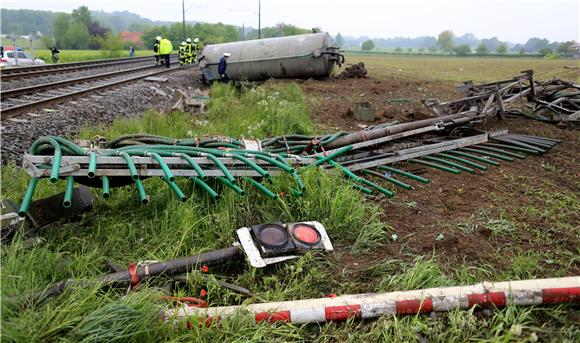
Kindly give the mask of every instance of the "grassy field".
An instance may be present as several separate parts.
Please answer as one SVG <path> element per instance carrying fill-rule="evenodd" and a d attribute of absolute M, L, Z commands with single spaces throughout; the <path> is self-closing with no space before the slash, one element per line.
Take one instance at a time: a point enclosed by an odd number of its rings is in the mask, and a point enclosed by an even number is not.
<path fill-rule="evenodd" d="M 2 340 L 8 342 L 45 342 L 49 341 L 84 342 L 271 342 L 317 341 L 322 342 L 422 342 L 495 341 L 499 342 L 578 341 L 580 332 L 577 308 L 571 305 L 524 307 L 510 307 L 484 315 L 474 310 L 363 321 L 307 325 L 285 324 L 254 324 L 251 318 L 243 317 L 181 331 L 160 321 L 160 310 L 172 305 L 159 299 L 170 279 L 161 277 L 137 292 L 103 289 L 95 285 L 72 289 L 61 296 L 42 303 L 20 303 L 9 301 L 8 297 L 47 286 L 67 278 L 88 279 L 111 271 L 107 260 L 125 266 L 133 261 L 160 260 L 193 254 L 227 246 L 235 240 L 235 228 L 270 221 L 318 220 L 327 226 L 337 252 L 329 256 L 309 254 L 297 261 L 259 270 L 252 269 L 244 262 L 233 262 L 220 268 L 211 268 L 208 277 L 194 271 L 172 294 L 179 296 L 199 296 L 201 289 L 208 290 L 207 299 L 213 306 L 256 302 L 220 287 L 216 281 L 228 281 L 250 289 L 257 297 L 271 301 L 324 297 L 331 293 L 341 294 L 403 290 L 500 280 L 532 278 L 543 275 L 546 256 L 539 252 L 520 251 L 502 268 L 487 264 L 474 264 L 467 259 L 446 269 L 435 250 L 424 255 L 410 255 L 403 250 L 397 255 L 377 258 L 374 252 L 389 247 L 394 230 L 386 220 L 380 204 L 388 201 L 367 199 L 337 174 L 312 169 L 302 174 L 308 192 L 299 198 L 287 196 L 275 202 L 244 184 L 247 196 L 241 197 L 216 185 L 223 197 L 215 203 L 187 180 L 177 180 L 190 199 L 182 204 L 160 180 L 150 179 L 143 183 L 152 200 L 147 206 L 141 206 L 133 187 L 114 189 L 110 200 L 97 199 L 94 210 L 79 221 L 65 223 L 41 232 L 42 244 L 32 244 L 16 239 L 12 245 L 1 247 Z M 147 113 L 142 119 L 119 120 L 111 127 L 88 128 L 79 136 L 89 138 L 98 134 L 110 139 L 121 134 L 138 132 L 177 137 L 192 137 L 211 134 L 264 137 L 289 133 L 311 134 L 319 131 L 308 116 L 309 101 L 297 85 L 267 85 L 240 94 L 231 88 L 217 85 L 212 89 L 209 111 L 203 118 L 177 112 L 169 114 Z M 533 202 L 521 208 L 504 209 L 501 218 L 484 212 L 455 224 L 462 230 L 483 226 L 500 236 L 515 235 L 521 216 L 542 220 L 557 218 L 558 228 L 573 230 L 580 210 L 578 195 L 572 191 L 561 193 L 531 177 L 522 181 L 524 193 L 534 196 Z M 373 72 L 389 77 L 395 75 L 442 80 L 448 82 L 461 80 L 449 59 L 410 59 L 386 57 L 364 59 Z M 14 165 L 2 167 L 2 198 L 21 199 L 29 177 Z M 567 269 L 578 262 L 579 249 L 556 246 L 558 253 L 550 263 L 567 266 L 553 275 L 565 274 Z M 502 74 L 493 68 L 480 68 L 483 79 L 501 78 L 523 69 L 509 60 Z M 44 179 L 38 184 L 36 199 L 64 191 L 64 183 L 51 184 Z M 346 257 L 368 261 L 368 265 L 355 271 L 341 268 Z M 500 197 L 494 205 L 501 208 L 502 203 L 517 201 L 521 194 L 519 190 Z M 285 191 L 289 180 L 277 176 L 270 187 L 277 191 Z M 562 69 L 549 61 L 538 61 L 537 68 L 545 71 Z M 534 236 L 550 238 L 557 234 L 526 227 Z M 574 171 L 560 171 L 558 178 L 568 178 L 574 186 Z M 493 251 L 498 259 L 504 258 L 509 245 Z M 509 183 L 512 176 L 502 175 Z"/>
<path fill-rule="evenodd" d="M 111 58 L 108 51 L 90 50 L 60 50 L 60 58 L 59 63 L 75 62 L 92 60 L 105 59 Z M 38 49 L 40 50 L 35 50 L 35 54 L 38 58 L 42 59 L 48 63 L 51 63 L 51 55 L 50 50 L 46 49 Z M 144 56 L 153 55 L 152 51 L 146 50 L 135 50 L 135 56 Z M 129 57 L 129 51 L 124 49 L 119 57 Z"/>
<path fill-rule="evenodd" d="M 521 70 L 533 69 L 538 80 L 554 77 L 559 77 L 571 80 L 580 81 L 580 69 L 565 69 L 564 66 L 571 66 L 580 67 L 579 60 L 550 60 L 530 58 L 486 58 L 472 57 L 466 58 L 452 57 L 388 56 L 368 56 L 356 54 L 346 54 L 347 63 L 356 63 L 360 61 L 364 62 L 370 74 L 379 77 L 397 77 L 421 80 L 436 80 L 456 83 L 471 79 L 476 82 L 499 80 L 508 78 L 519 74 Z"/>

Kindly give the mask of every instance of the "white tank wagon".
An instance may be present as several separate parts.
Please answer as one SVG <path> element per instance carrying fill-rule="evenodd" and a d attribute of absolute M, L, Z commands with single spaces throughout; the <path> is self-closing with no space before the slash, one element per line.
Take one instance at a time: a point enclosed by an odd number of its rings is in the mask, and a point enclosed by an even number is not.
<path fill-rule="evenodd" d="M 220 78 L 216 68 L 220 59 L 225 53 L 232 53 L 227 62 L 227 72 L 229 79 L 255 81 L 273 78 L 318 78 L 329 77 L 332 73 L 335 66 L 344 63 L 344 57 L 339 52 L 339 48 L 335 46 L 329 34 L 325 33 L 314 33 L 310 34 L 292 36 L 209 45 L 203 49 L 200 64 L 205 80 L 209 82 Z"/>

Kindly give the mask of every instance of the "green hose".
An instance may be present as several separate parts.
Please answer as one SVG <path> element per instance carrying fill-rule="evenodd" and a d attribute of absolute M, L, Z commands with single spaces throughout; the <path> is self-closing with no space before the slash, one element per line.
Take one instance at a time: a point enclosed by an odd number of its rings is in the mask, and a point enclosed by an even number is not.
<path fill-rule="evenodd" d="M 349 183 L 353 188 L 358 190 L 366 194 L 370 195 L 374 192 L 371 189 L 364 187 L 352 182 L 349 182 Z"/>
<path fill-rule="evenodd" d="M 97 156 L 95 152 L 89 152 L 89 157 L 88 176 L 89 178 L 93 178 L 95 177 L 97 162 Z"/>
<path fill-rule="evenodd" d="M 466 167 L 457 163 L 451 162 L 443 159 L 430 156 L 424 156 L 420 158 L 429 161 L 440 163 L 444 165 L 450 166 L 470 173 L 475 173 L 475 170 L 471 168 Z"/>
<path fill-rule="evenodd" d="M 371 187 L 386 195 L 386 196 L 390 198 L 394 196 L 396 194 L 395 193 L 389 190 L 382 187 L 377 184 L 363 178 L 359 178 L 358 180 L 359 182 Z"/>
<path fill-rule="evenodd" d="M 463 158 L 444 153 L 437 153 L 439 154 L 435 154 L 435 156 L 442 157 L 453 160 L 457 161 L 475 168 L 482 170 L 487 170 L 487 167 L 473 162 Z"/>
<path fill-rule="evenodd" d="M 462 148 L 459 150 L 475 153 L 481 154 L 482 155 L 491 157 L 496 158 L 507 161 L 514 161 L 514 159 L 507 156 L 493 153 L 483 150 L 471 148 Z"/>
<path fill-rule="evenodd" d="M 524 159 L 526 157 L 523 155 L 507 151 L 502 150 L 497 148 L 484 146 L 477 145 L 473 147 L 480 149 L 488 151 L 500 153 L 505 155 L 508 156 L 520 159 Z"/>
<path fill-rule="evenodd" d="M 140 199 L 141 203 L 144 205 L 148 203 L 149 201 L 148 195 L 147 195 L 145 191 L 142 183 L 140 179 L 139 178 L 135 178 L 137 179 L 134 179 L 135 185 L 137 189 Z"/>
<path fill-rule="evenodd" d="M 199 156 L 202 156 L 207 158 L 211 160 L 222 172 L 227 180 L 233 184 L 236 183 L 236 180 L 223 163 L 216 157 L 214 155 L 205 153 L 206 154 L 199 154 Z"/>
<path fill-rule="evenodd" d="M 278 197 L 278 195 L 271 191 L 263 185 L 260 183 L 251 178 L 247 177 L 244 177 L 245 180 L 249 182 L 256 188 L 272 199 L 277 199 Z"/>
<path fill-rule="evenodd" d="M 376 176 L 394 184 L 398 186 L 407 190 L 411 190 L 413 188 L 410 185 L 395 179 L 387 176 L 378 172 L 377 172 L 370 170 L 362 169 L 364 170 L 361 170 L 362 173 L 371 175 Z"/>
<path fill-rule="evenodd" d="M 239 187 L 235 184 L 230 181 L 224 177 L 220 177 L 222 176 L 218 177 L 217 176 L 217 180 L 226 185 L 226 186 L 230 188 L 240 195 L 245 195 L 245 194 L 244 190 Z"/>
<path fill-rule="evenodd" d="M 310 167 L 314 167 L 319 166 L 325 163 L 330 160 L 334 159 L 334 158 L 343 154 L 351 150 L 353 147 L 352 145 L 348 145 L 330 154 L 329 155 L 319 159 L 312 164 L 311 164 L 306 168 Z"/>
<path fill-rule="evenodd" d="M 54 151 L 54 155 L 52 163 L 51 171 L 50 176 L 50 182 L 55 184 L 58 180 L 60 172 L 60 165 L 62 153 L 61 147 L 58 141 L 51 137 L 41 137 L 34 142 L 31 146 L 30 151 L 33 155 L 37 154 L 37 149 L 40 145 L 45 144 L 49 144 L 53 147 Z"/>
<path fill-rule="evenodd" d="M 413 179 L 422 183 L 429 183 L 429 179 L 416 175 L 412 173 L 408 172 L 388 166 L 379 166 L 376 168 L 381 169 L 387 171 Z"/>
<path fill-rule="evenodd" d="M 185 202 L 187 201 L 187 197 L 185 195 L 174 181 L 169 180 L 167 177 L 163 177 L 162 179 L 165 183 L 169 184 L 168 185 L 171 189 L 174 192 L 181 202 Z"/>
<path fill-rule="evenodd" d="M 413 159 L 409 159 L 408 162 L 420 164 L 427 166 L 444 171 L 455 174 L 460 174 L 460 170 L 444 166 L 434 163 L 429 162 L 422 160 Z"/>
<path fill-rule="evenodd" d="M 72 204 L 72 199 L 74 187 L 74 178 L 71 176 L 67 176 L 66 181 L 66 186 L 63 203 L 63 207 L 66 208 L 70 208 Z"/>
<path fill-rule="evenodd" d="M 208 178 L 205 174 L 204 172 L 201 168 L 191 157 L 186 154 L 182 153 L 174 154 L 174 155 L 183 159 L 195 170 L 198 175 L 198 177 L 202 179 L 203 180 L 207 180 Z"/>
<path fill-rule="evenodd" d="M 132 179 L 136 181 L 139 180 L 139 176 L 137 170 L 133 161 L 131 157 L 125 152 L 117 152 L 117 155 L 121 156 L 126 162 L 131 175 Z"/>
<path fill-rule="evenodd" d="M 200 186 L 201 188 L 205 190 L 212 199 L 217 200 L 219 199 L 219 194 L 213 189 L 198 177 L 191 177 L 195 184 Z"/>
<path fill-rule="evenodd" d="M 110 196 L 110 187 L 109 180 L 107 176 L 102 176 L 101 179 L 102 194 L 103 198 L 108 199 Z"/>
<path fill-rule="evenodd" d="M 465 157 L 468 158 L 481 162 L 496 166 L 500 166 L 500 163 L 494 160 L 489 159 L 480 157 L 480 156 L 475 155 L 459 151 L 451 150 L 452 151 L 447 151 L 448 154 Z"/>
<path fill-rule="evenodd" d="M 533 154 L 540 154 L 539 150 L 534 150 L 526 148 L 516 146 L 507 144 L 491 143 L 484 143 L 480 145 L 483 146 L 488 146 L 492 147 L 503 148 L 517 151 L 530 153 Z"/>
<path fill-rule="evenodd" d="M 38 181 L 37 177 L 33 177 L 29 182 L 26 192 L 23 199 L 18 213 L 19 217 L 25 217 L 32 202 L 33 195 Z"/>
<path fill-rule="evenodd" d="M 170 182 L 174 182 L 175 178 L 167 165 L 164 160 L 159 154 L 152 152 L 151 152 L 146 153 L 155 160 L 157 161 L 161 168 L 164 173 L 166 179 Z"/>

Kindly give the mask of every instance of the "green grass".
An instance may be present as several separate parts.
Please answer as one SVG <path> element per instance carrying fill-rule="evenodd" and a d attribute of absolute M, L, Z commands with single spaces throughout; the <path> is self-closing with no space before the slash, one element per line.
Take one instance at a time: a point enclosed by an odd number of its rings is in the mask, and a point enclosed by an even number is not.
<path fill-rule="evenodd" d="M 60 50 L 60 55 L 59 63 L 76 62 L 93 60 L 106 59 L 110 58 L 110 57 L 107 51 L 93 50 Z M 42 59 L 47 63 L 51 63 L 51 55 L 50 50 L 46 49 L 35 50 L 36 57 Z M 153 55 L 152 51 L 148 50 L 135 50 L 135 56 L 146 56 Z M 124 49 L 121 53 L 120 57 L 129 57 L 129 51 Z"/>
<path fill-rule="evenodd" d="M 576 60 L 552 60 L 525 58 L 509 58 L 477 57 L 463 58 L 444 56 L 439 57 L 429 56 L 396 56 L 390 55 L 376 56 L 353 54 L 346 54 L 347 63 L 357 63 L 361 61 L 365 63 L 371 77 L 384 78 L 404 78 L 422 80 L 436 80 L 457 83 L 469 80 L 476 82 L 487 82 L 495 80 L 502 80 L 514 76 L 519 75 L 521 70 L 533 69 L 538 80 L 542 80 L 554 77 L 580 81 L 580 71 L 576 69 L 564 69 L 564 66 L 577 66 Z"/>
<path fill-rule="evenodd" d="M 298 260 L 255 271 L 242 260 L 210 269 L 210 276 L 191 271 L 187 282 L 177 285 L 172 294 L 179 296 L 198 296 L 201 289 L 206 289 L 212 306 L 257 302 L 259 298 L 272 301 L 323 297 L 330 293 L 344 294 L 373 291 L 389 291 L 472 283 L 484 280 L 504 280 L 514 277 L 535 277 L 545 262 L 543 253 L 515 252 L 509 268 L 504 269 L 463 261 L 447 271 L 437 255 L 410 256 L 403 249 L 396 257 L 377 252 L 389 248 L 391 229 L 378 205 L 350 187 L 339 174 L 312 169 L 302 175 L 307 190 L 302 197 L 285 196 L 274 202 L 246 185 L 247 196 L 241 197 L 216 185 L 223 197 L 215 203 L 187 180 L 177 180 L 190 199 L 182 204 L 160 180 L 148 179 L 143 183 L 152 200 L 147 206 L 140 206 L 134 187 L 114 188 L 110 200 L 97 199 L 93 211 L 72 222 L 63 222 L 41 232 L 43 244 L 29 245 L 18 239 L 11 246 L 1 246 L 2 340 L 8 342 L 45 342 L 50 341 L 81 342 L 216 342 L 313 341 L 326 342 L 429 341 L 448 342 L 475 340 L 500 342 L 545 340 L 576 341 L 580 334 L 580 326 L 571 319 L 575 308 L 568 306 L 514 308 L 492 311 L 493 316 L 474 315 L 472 311 L 453 311 L 449 313 L 340 323 L 302 325 L 290 324 L 254 324 L 250 317 L 238 317 L 207 327 L 198 325 L 186 331 L 160 321 L 160 310 L 171 305 L 158 299 L 171 280 L 161 277 L 136 292 L 98 288 L 98 284 L 72 289 L 61 296 L 42 303 L 17 304 L 9 301 L 9 297 L 50 285 L 66 278 L 89 279 L 110 271 L 107 261 L 127 266 L 131 261 L 162 260 L 229 246 L 235 239 L 235 228 L 264 222 L 315 220 L 322 222 L 328 230 L 337 251 L 332 255 L 308 254 Z M 308 116 L 308 103 L 298 86 L 265 85 L 241 94 L 229 87 L 218 85 L 213 88 L 209 112 L 203 117 L 180 113 L 163 114 L 149 112 L 140 119 L 118 120 L 110 127 L 86 128 L 80 137 L 89 138 L 98 134 L 110 138 L 125 133 L 147 133 L 178 137 L 193 137 L 208 134 L 253 137 L 263 137 L 288 133 L 317 133 Z M 26 188 L 27 175 L 13 165 L 2 167 L 2 197 L 20 199 Z M 500 217 L 484 214 L 475 218 L 494 228 L 498 235 L 511 235 L 514 219 L 508 213 Z M 258 298 L 250 300 L 218 286 L 216 280 L 228 281 L 250 289 Z M 63 182 L 52 185 L 45 179 L 39 182 L 37 198 L 63 191 Z M 280 176 L 269 187 L 276 191 L 285 191 L 290 181 Z M 341 260 L 350 257 L 369 263 L 364 268 L 351 268 Z M 577 201 L 551 194 L 549 198 L 577 206 Z M 543 217 L 541 202 L 535 209 L 534 216 Z"/>

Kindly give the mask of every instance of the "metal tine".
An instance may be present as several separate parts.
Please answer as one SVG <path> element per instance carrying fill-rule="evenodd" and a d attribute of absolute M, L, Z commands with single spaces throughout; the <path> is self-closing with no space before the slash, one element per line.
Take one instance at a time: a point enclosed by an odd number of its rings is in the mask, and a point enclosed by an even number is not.
<path fill-rule="evenodd" d="M 525 155 L 523 155 L 511 152 L 496 148 L 492 147 L 483 146 L 479 145 L 474 145 L 473 147 L 483 150 L 500 153 L 505 155 L 508 156 L 520 159 L 524 159 L 525 157 Z"/>

